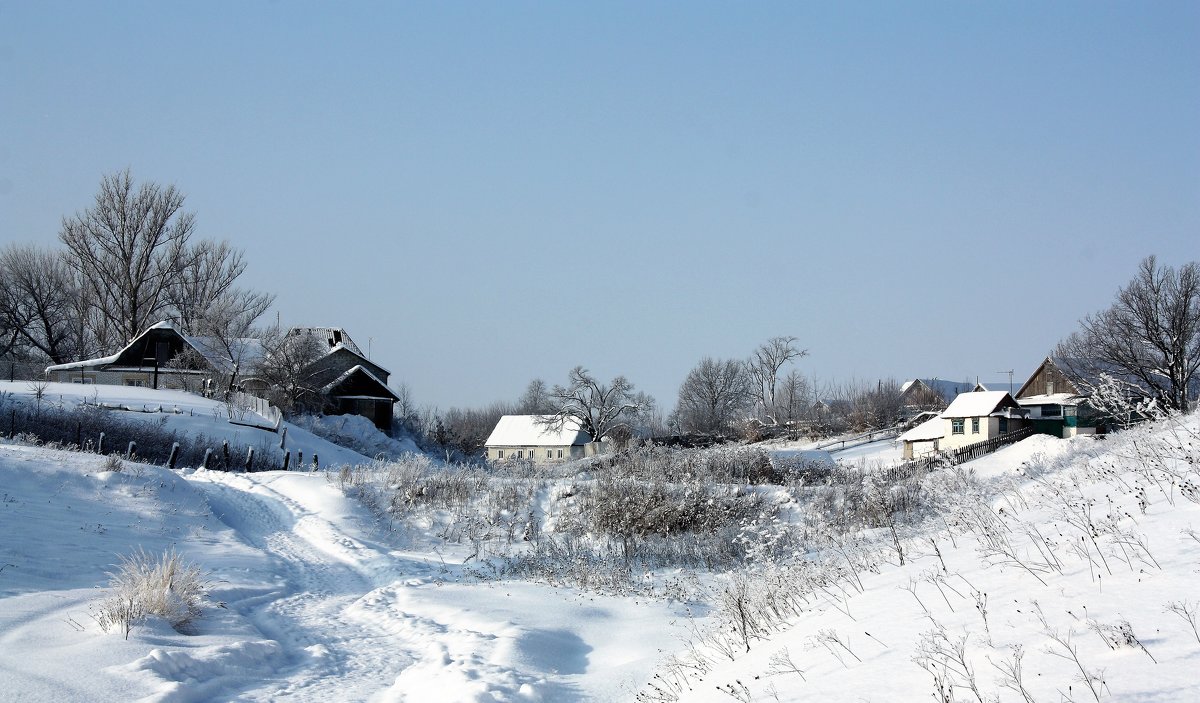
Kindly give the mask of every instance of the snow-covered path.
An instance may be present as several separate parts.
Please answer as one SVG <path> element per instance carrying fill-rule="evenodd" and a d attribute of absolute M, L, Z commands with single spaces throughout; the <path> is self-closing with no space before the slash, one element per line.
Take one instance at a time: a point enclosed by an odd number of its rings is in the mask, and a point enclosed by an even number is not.
<path fill-rule="evenodd" d="M 402 556 L 366 539 L 359 529 L 369 530 L 361 515 L 332 499 L 330 487 L 318 477 L 290 474 L 229 474 L 200 471 L 191 480 L 203 491 L 214 514 L 252 546 L 269 556 L 278 585 L 271 593 L 250 592 L 227 602 L 228 607 L 249 619 L 264 637 L 278 644 L 284 662 L 238 695 L 240 699 L 310 701 L 388 699 L 428 700 L 429 690 L 437 690 L 457 701 L 533 692 L 541 679 L 490 661 L 504 640 L 508 623 L 476 622 L 470 627 L 411 612 L 404 591 L 429 585 L 436 574 L 427 562 Z"/>

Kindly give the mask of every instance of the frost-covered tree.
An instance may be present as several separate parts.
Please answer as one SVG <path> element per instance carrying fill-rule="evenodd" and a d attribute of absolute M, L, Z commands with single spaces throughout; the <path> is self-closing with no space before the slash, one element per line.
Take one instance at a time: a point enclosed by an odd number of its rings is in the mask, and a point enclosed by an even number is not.
<path fill-rule="evenodd" d="M 1155 256 L 1143 259 L 1133 280 L 1117 292 L 1116 299 L 1108 309 L 1084 318 L 1078 330 L 1058 345 L 1056 354 L 1085 386 L 1105 376 L 1123 382 L 1134 391 L 1148 394 L 1167 409 L 1183 410 L 1195 399 L 1200 381 L 1200 264 L 1191 261 L 1178 269 L 1159 265 Z"/>
<path fill-rule="evenodd" d="M 93 207 L 63 220 L 59 238 L 69 251 L 68 262 L 77 272 L 85 296 L 95 313 L 96 336 L 103 348 L 111 348 L 123 344 L 160 319 L 169 304 L 167 292 L 182 271 L 190 265 L 189 257 L 193 255 L 188 245 L 194 228 L 195 214 L 183 211 L 184 195 L 172 187 L 149 182 L 136 185 L 130 171 L 103 176 Z"/>
<path fill-rule="evenodd" d="M 807 356 L 807 350 L 796 347 L 797 338 L 790 336 L 778 336 L 770 339 L 759 346 L 753 353 L 747 363 L 747 367 L 755 388 L 755 393 L 763 419 L 770 424 L 778 424 L 781 413 L 778 402 L 779 375 L 783 367 L 790 361 Z"/>
<path fill-rule="evenodd" d="M 573 420 L 596 441 L 602 441 L 616 430 L 621 429 L 632 432 L 646 402 L 635 394 L 633 384 L 623 376 L 618 376 L 606 384 L 599 381 L 580 365 L 570 371 L 567 385 L 555 385 L 549 395 L 556 409 L 547 416 L 544 424 L 552 428 L 560 428 L 567 422 Z"/>
<path fill-rule="evenodd" d="M 270 307 L 274 300 L 274 295 L 257 292 L 235 285 L 247 267 L 243 252 L 224 241 L 202 240 L 189 247 L 183 258 L 187 264 L 167 286 L 165 296 L 174 322 L 181 333 L 191 335 L 219 336 L 223 338 L 245 338 L 254 324 Z"/>
<path fill-rule="evenodd" d="M 261 361 L 258 365 L 258 375 L 271 386 L 271 402 L 289 412 L 320 409 L 321 389 L 316 382 L 317 369 L 313 366 L 327 351 L 316 336 L 308 334 L 288 334 L 277 327 L 264 332 L 262 340 L 263 351 Z"/>
<path fill-rule="evenodd" d="M 0 355 L 20 344 L 32 348 L 54 364 L 75 360 L 84 350 L 84 339 L 78 301 L 80 293 L 74 276 L 61 252 L 44 249 L 33 245 L 13 245 L 0 249 Z"/>
<path fill-rule="evenodd" d="M 542 379 L 532 379 L 517 403 L 517 413 L 525 415 L 537 415 L 550 414 L 556 411 L 557 409 L 550 397 L 550 389 Z"/>
<path fill-rule="evenodd" d="M 728 431 L 736 421 L 744 419 L 755 397 L 753 385 L 746 363 L 740 360 L 705 357 L 688 374 L 681 385 L 674 415 L 681 430 L 686 432 L 719 433 Z"/>

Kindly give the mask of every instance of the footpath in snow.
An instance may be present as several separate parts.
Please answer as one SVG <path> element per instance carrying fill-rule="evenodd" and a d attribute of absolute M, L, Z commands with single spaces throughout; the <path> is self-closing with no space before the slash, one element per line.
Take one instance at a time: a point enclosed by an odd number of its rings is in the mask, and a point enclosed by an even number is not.
<path fill-rule="evenodd" d="M 532 584 L 459 582 L 459 566 L 449 554 L 398 551 L 370 514 L 327 482 L 325 475 L 275 472 L 242 474 L 202 471 L 171 472 L 158 467 L 128 464 L 122 472 L 102 472 L 103 457 L 0 444 L 0 566 L 0 689 L 22 700 L 67 701 L 124 700 L 415 700 L 619 700 L 631 698 L 639 683 L 649 677 L 659 650 L 674 646 L 676 613 L 663 604 L 594 596 Z M 88 613 L 114 564 L 135 550 L 160 551 L 173 547 L 208 573 L 213 604 L 181 634 L 159 621 L 135 627 L 127 642 L 117 633 L 103 634 Z"/>

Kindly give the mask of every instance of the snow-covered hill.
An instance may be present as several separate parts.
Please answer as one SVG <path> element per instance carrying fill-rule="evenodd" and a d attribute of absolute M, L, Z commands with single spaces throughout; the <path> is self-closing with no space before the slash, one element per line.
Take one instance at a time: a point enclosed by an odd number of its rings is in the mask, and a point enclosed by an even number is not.
<path fill-rule="evenodd" d="M 0 699 L 47 701 L 204 700 L 617 701 L 621 700 L 748 701 L 951 701 L 1200 701 L 1197 575 L 1200 571 L 1200 422 L 1192 415 L 1098 440 L 1033 437 L 962 467 L 925 477 L 922 520 L 845 536 L 795 557 L 754 546 L 746 569 L 727 574 L 658 573 L 654 579 L 688 581 L 709 600 L 688 606 L 641 588 L 613 596 L 511 579 L 480 580 L 470 575 L 478 560 L 470 544 L 442 538 L 413 519 L 398 533 L 338 486 L 336 474 L 276 471 L 245 474 L 111 462 L 102 456 L 0 442 Z M 153 617 L 123 635 L 103 632 L 92 617 L 114 565 L 139 549 L 155 555 L 173 549 L 206 572 L 211 590 L 201 616 L 179 631 Z M 553 479 L 539 495 L 549 531 L 558 508 L 585 479 Z M 766 525 L 764 545 L 788 527 Z"/>
<path fill-rule="evenodd" d="M 222 402 L 182 391 L 106 385 L 89 385 L 62 383 L 47 383 L 39 387 L 42 393 L 41 405 L 48 409 L 62 408 L 69 409 L 84 404 L 103 404 L 116 417 L 144 423 L 162 423 L 163 428 L 193 437 L 204 437 L 216 447 L 224 440 L 232 447 L 255 447 L 261 456 L 278 454 L 279 433 L 248 426 L 256 421 L 264 426 L 270 423 L 250 413 L 240 418 L 244 424 L 230 422 L 228 410 Z M 282 425 L 287 428 L 286 450 L 302 452 L 309 462 L 315 453 L 324 467 L 369 462 L 375 454 L 369 456 L 326 440 L 303 427 L 286 422 Z M 40 384 L 0 381 L 0 396 L 7 394 L 11 403 L 20 403 L 26 411 L 36 404 L 35 394 Z M 367 436 L 360 423 L 350 421 L 359 438 Z M 399 450 L 418 451 L 410 441 Z M 376 431 L 371 441 L 377 442 L 387 438 Z M 364 438 L 363 446 L 372 447 Z M 154 458 L 161 464 L 163 458 Z"/>

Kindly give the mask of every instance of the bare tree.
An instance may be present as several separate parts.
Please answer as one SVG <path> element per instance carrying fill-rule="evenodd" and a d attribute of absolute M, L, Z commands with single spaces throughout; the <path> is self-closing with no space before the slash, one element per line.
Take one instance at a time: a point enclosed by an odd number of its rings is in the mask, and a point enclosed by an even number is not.
<path fill-rule="evenodd" d="M 105 348 L 127 342 L 157 320 L 169 303 L 166 291 L 182 270 L 188 267 L 189 242 L 194 226 L 194 213 L 183 212 L 184 195 L 171 186 L 163 187 L 153 183 L 144 183 L 136 188 L 130 171 L 103 176 L 93 207 L 63 220 L 59 236 L 70 253 L 68 261 L 77 272 L 86 297 L 97 314 L 97 338 Z"/>
<path fill-rule="evenodd" d="M 1168 409 L 1185 410 L 1196 396 L 1200 378 L 1200 264 L 1192 261 L 1177 270 L 1158 265 L 1155 256 L 1142 259 L 1135 279 L 1118 291 L 1115 302 L 1107 310 L 1085 317 L 1080 324 L 1081 329 L 1059 344 L 1056 353 L 1085 387 L 1105 375 L 1125 384 L 1131 391 L 1148 394 Z"/>
<path fill-rule="evenodd" d="M 807 350 L 796 348 L 797 338 L 790 336 L 777 336 L 760 345 L 753 353 L 747 364 L 749 372 L 755 386 L 755 391 L 764 419 L 772 424 L 778 424 L 780 415 L 777 399 L 778 382 L 781 369 L 791 360 L 807 356 Z"/>
<path fill-rule="evenodd" d="M 247 268 L 243 252 L 230 246 L 227 241 L 202 240 L 187 250 L 183 258 L 189 265 L 181 269 L 165 290 L 166 299 L 181 333 L 193 335 L 208 335 L 219 334 L 223 337 L 245 337 L 256 320 L 264 314 L 274 301 L 274 295 L 256 292 L 234 285 Z"/>
<path fill-rule="evenodd" d="M 272 388 L 272 402 L 288 412 L 297 412 L 303 410 L 318 410 L 321 403 L 321 389 L 315 383 L 316 370 L 313 366 L 327 351 L 316 336 L 307 334 L 288 334 L 275 327 L 264 332 L 262 340 L 263 349 L 262 358 L 258 365 L 258 373 Z"/>
<path fill-rule="evenodd" d="M 688 432 L 719 433 L 730 430 L 735 421 L 743 419 L 754 399 L 754 390 L 746 363 L 735 359 L 717 359 L 706 356 L 688 373 L 680 387 L 675 415 L 681 430 Z"/>
<path fill-rule="evenodd" d="M 778 417 L 781 422 L 794 422 L 805 418 L 809 413 L 815 401 L 814 396 L 814 389 L 808 379 L 797 369 L 791 369 L 781 381 L 777 394 Z"/>
<path fill-rule="evenodd" d="M 517 413 L 527 415 L 541 415 L 554 413 L 557 409 L 550 397 L 550 390 L 545 382 L 540 379 L 532 379 L 517 403 Z"/>
<path fill-rule="evenodd" d="M 0 329 L 10 329 L 55 364 L 74 360 L 83 350 L 76 300 L 79 294 L 73 273 L 60 252 L 47 250 L 31 245 L 10 245 L 0 252 Z"/>
<path fill-rule="evenodd" d="M 634 393 L 634 385 L 623 376 L 618 376 L 607 384 L 599 383 L 582 365 L 570 370 L 567 386 L 555 385 L 549 395 L 557 410 L 548 415 L 544 423 L 549 427 L 560 428 L 568 421 L 573 421 L 596 442 L 602 441 L 611 433 L 619 428 L 631 429 L 643 408 L 644 398 L 640 400 Z"/>

